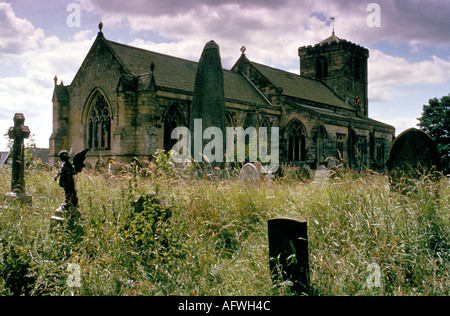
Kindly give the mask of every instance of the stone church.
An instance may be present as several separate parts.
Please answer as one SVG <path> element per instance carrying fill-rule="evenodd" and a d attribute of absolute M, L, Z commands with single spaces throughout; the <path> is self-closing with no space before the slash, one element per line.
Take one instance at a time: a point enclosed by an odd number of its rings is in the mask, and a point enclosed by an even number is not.
<path fill-rule="evenodd" d="M 378 170 L 384 169 L 387 152 L 395 132 L 394 127 L 368 118 L 368 72 L 367 68 L 369 53 L 367 49 L 336 36 L 333 31 L 332 35 L 318 44 L 299 48 L 300 70 L 298 75 L 251 61 L 245 56 L 245 48 L 241 49 L 242 55 L 230 70 L 223 69 L 227 127 L 279 127 L 279 161 L 299 165 L 307 165 L 314 169 L 325 163 L 328 157 L 335 157 L 354 169 L 367 168 Z M 93 165 L 100 159 L 106 161 L 110 158 L 122 162 L 128 162 L 135 157 L 148 160 L 158 149 L 170 150 L 177 141 L 171 138 L 171 131 L 178 126 L 189 126 L 189 109 L 192 101 L 198 62 L 178 58 L 107 40 L 101 30 L 71 84 L 66 86 L 56 78 L 53 96 L 53 132 L 50 139 L 50 161 L 55 163 L 59 151 L 63 149 L 76 151 L 91 148 L 86 160 Z"/>

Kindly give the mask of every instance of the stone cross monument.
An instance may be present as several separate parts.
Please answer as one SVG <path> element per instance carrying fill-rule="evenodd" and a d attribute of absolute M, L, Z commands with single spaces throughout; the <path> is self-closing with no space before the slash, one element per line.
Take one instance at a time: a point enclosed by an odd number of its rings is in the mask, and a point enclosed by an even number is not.
<path fill-rule="evenodd" d="M 30 131 L 29 127 L 24 125 L 25 119 L 24 115 L 21 113 L 16 113 L 14 117 L 14 127 L 11 127 L 8 132 L 8 136 L 13 140 L 12 159 L 12 169 L 11 192 L 6 194 L 7 201 L 17 201 L 22 204 L 31 204 L 31 196 L 25 192 L 25 188 L 24 165 L 25 165 L 24 156 L 25 149 L 24 140 L 30 136 Z"/>

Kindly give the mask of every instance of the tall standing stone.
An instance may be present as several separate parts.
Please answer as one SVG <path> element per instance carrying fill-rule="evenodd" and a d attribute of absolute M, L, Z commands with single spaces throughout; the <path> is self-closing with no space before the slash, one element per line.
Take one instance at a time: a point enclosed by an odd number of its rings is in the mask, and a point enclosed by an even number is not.
<path fill-rule="evenodd" d="M 30 136 L 30 131 L 29 127 L 24 125 L 25 117 L 23 113 L 16 113 L 14 117 L 14 127 L 11 127 L 8 132 L 8 136 L 13 140 L 12 157 L 12 169 L 11 192 L 6 195 L 7 200 L 11 200 L 16 201 L 22 204 L 31 204 L 32 199 L 30 195 L 25 192 L 25 179 L 24 172 L 25 162 L 24 157 L 25 151 L 24 140 Z"/>
<path fill-rule="evenodd" d="M 193 101 L 190 110 L 190 131 L 193 136 L 191 140 L 191 154 L 196 161 L 203 161 L 200 154 L 208 143 L 215 140 L 215 144 L 222 146 L 223 153 L 225 152 L 226 136 L 226 114 L 224 90 L 224 79 L 219 47 L 214 41 L 209 41 L 204 48 L 198 66 L 195 82 Z M 211 139 L 221 135 L 215 135 L 208 139 L 203 139 L 204 131 L 211 127 L 217 127 L 222 133 L 222 139 L 218 138 Z M 223 167 L 224 156 L 222 155 L 219 162 L 211 163 L 215 167 Z M 196 126 L 199 127 L 199 121 L 195 125 L 195 120 L 200 120 L 201 118 L 201 135 L 195 134 L 200 131 Z"/>

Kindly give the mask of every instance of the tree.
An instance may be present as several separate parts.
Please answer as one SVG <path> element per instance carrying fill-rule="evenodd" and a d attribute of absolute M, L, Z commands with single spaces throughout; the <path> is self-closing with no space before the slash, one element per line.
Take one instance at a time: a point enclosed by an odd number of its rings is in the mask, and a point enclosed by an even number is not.
<path fill-rule="evenodd" d="M 422 116 L 418 118 L 419 122 L 418 126 L 434 140 L 439 150 L 444 173 L 446 174 L 450 173 L 450 94 L 447 96 L 443 96 L 440 100 L 436 98 L 430 99 L 428 105 L 424 105 Z"/>
<path fill-rule="evenodd" d="M 30 134 L 29 138 L 25 140 L 25 165 L 28 166 L 33 163 L 34 160 L 33 155 L 34 151 L 35 153 L 36 147 L 35 134 Z M 7 147 L 11 154 L 12 155 L 11 151 L 12 149 L 13 144 L 13 140 L 9 138 L 8 131 L 9 133 L 9 129 L 7 129 L 3 135 L 7 142 Z"/>

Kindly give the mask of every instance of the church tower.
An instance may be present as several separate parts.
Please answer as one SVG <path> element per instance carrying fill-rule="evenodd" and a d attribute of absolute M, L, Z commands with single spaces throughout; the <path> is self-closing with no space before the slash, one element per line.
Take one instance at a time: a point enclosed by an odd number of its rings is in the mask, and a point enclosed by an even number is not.
<path fill-rule="evenodd" d="M 300 74 L 305 77 L 323 82 L 339 96 L 356 107 L 358 111 L 358 115 L 364 117 L 368 117 L 368 94 L 367 90 L 368 80 L 368 63 L 369 51 L 365 48 L 345 40 L 338 38 L 333 30 L 332 35 L 321 42 L 313 46 L 310 45 L 299 48 L 300 65 Z"/>

